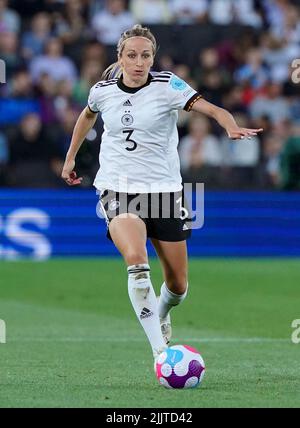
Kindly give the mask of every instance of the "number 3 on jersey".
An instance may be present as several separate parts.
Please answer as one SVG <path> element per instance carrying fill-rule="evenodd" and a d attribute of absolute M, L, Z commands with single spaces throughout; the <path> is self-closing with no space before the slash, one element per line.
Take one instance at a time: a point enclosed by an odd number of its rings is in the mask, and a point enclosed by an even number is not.
<path fill-rule="evenodd" d="M 126 147 L 126 150 L 129 151 L 133 151 L 137 148 L 137 144 L 132 138 L 131 140 L 132 133 L 133 135 L 134 130 L 125 130 L 124 129 L 123 134 L 128 134 L 126 138 L 126 141 L 131 143 L 134 145 L 131 147 Z"/>

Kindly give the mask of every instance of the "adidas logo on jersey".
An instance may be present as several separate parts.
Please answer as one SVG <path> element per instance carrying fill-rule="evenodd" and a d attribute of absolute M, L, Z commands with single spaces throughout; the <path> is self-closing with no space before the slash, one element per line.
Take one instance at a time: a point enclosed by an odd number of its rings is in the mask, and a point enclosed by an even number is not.
<path fill-rule="evenodd" d="M 148 309 L 149 308 L 144 307 L 141 312 L 140 317 L 140 319 L 144 319 L 149 317 L 153 315 L 153 312 Z"/>
<path fill-rule="evenodd" d="M 129 99 L 122 105 L 125 106 L 132 106 L 132 105 Z"/>

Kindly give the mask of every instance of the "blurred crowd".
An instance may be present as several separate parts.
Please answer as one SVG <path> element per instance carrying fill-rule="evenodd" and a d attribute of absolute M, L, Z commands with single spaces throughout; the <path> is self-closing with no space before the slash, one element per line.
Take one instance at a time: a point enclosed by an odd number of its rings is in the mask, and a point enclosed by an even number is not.
<path fill-rule="evenodd" d="M 161 45 L 153 69 L 173 71 L 201 93 L 205 99 L 229 110 L 234 116 L 241 127 L 264 127 L 264 134 L 250 140 L 236 141 L 229 140 L 217 123 L 203 116 L 180 111 L 178 126 L 180 138 L 179 148 L 182 172 L 185 181 L 205 182 L 206 187 L 213 189 L 300 189 L 300 0 L 39 0 L 0 0 L 0 58 L 6 63 L 6 83 L 0 83 L 0 187 L 65 187 L 59 176 L 77 117 L 86 104 L 90 87 L 100 80 L 101 73 L 115 58 L 115 47 L 121 33 L 137 22 L 150 27 Z M 192 29 L 201 28 L 213 33 L 226 26 L 240 30 L 233 36 L 223 37 L 205 46 L 194 38 L 193 49 L 199 44 L 198 52 L 186 62 L 185 51 L 178 51 L 159 36 L 166 27 L 171 35 L 175 30 L 182 39 Z M 82 186 L 90 187 L 98 167 L 98 156 L 103 125 L 100 116 L 95 126 L 90 132 L 77 158 L 77 169 L 84 178 Z"/>

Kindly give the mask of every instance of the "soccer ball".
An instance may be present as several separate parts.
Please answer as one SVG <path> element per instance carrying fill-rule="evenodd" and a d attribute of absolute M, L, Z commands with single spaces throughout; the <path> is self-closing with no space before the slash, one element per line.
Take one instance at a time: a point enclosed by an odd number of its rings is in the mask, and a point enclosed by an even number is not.
<path fill-rule="evenodd" d="M 160 384 L 167 388 L 174 389 L 172 388 L 178 389 L 193 388 L 199 385 L 204 377 L 205 369 L 205 365 L 203 359 L 197 350 L 187 345 L 175 345 L 168 348 L 160 354 L 155 363 L 155 369 L 157 378 Z"/>

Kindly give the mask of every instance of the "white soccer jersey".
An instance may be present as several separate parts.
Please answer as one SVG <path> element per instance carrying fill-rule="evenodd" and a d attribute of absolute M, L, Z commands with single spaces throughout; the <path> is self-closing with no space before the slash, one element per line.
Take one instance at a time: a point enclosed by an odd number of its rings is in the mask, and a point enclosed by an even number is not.
<path fill-rule="evenodd" d="M 177 110 L 182 109 L 190 110 L 200 95 L 185 82 L 172 73 L 166 72 L 151 73 L 145 85 L 139 88 L 130 88 L 124 85 L 122 79 L 115 79 L 99 82 L 91 88 L 88 103 L 90 110 L 94 112 L 101 112 L 104 123 L 104 128 L 99 157 L 100 167 L 94 182 L 95 187 L 100 190 L 108 189 L 120 192 L 138 193 L 172 192 L 179 191 L 182 187 L 179 159 L 177 150 L 178 142 L 177 122 L 178 114 Z"/>

